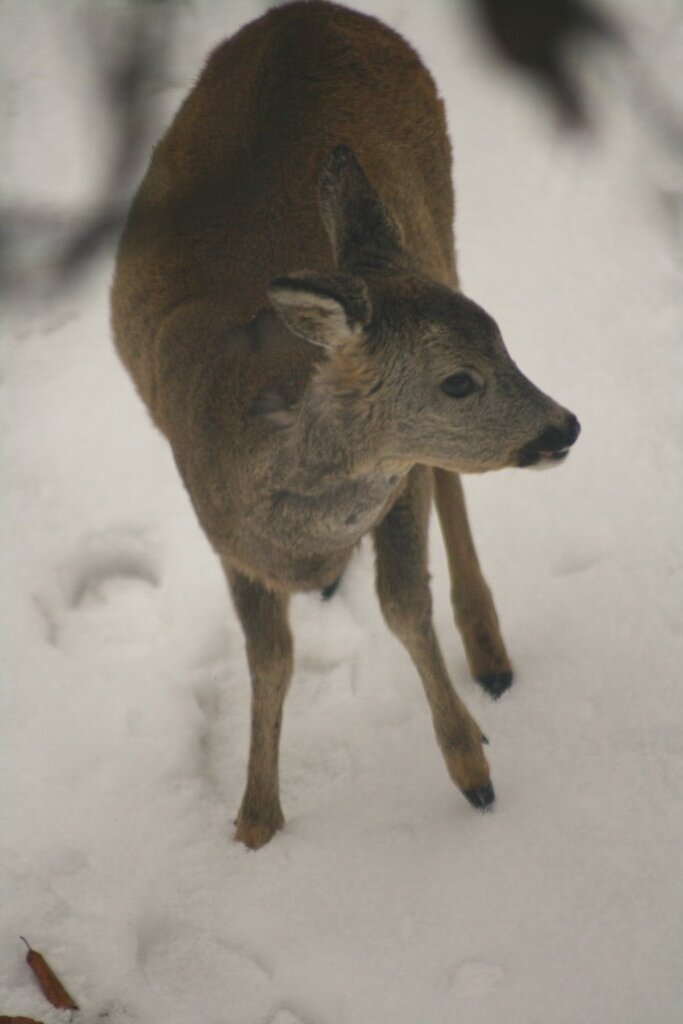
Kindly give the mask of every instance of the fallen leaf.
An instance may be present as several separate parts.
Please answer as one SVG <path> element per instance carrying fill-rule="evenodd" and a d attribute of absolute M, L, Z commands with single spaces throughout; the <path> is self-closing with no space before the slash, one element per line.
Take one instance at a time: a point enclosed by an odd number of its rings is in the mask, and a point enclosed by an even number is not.
<path fill-rule="evenodd" d="M 43 956 L 31 947 L 25 938 L 21 937 L 28 949 L 26 960 L 34 974 L 46 999 L 56 1008 L 65 1009 L 78 1009 L 78 1006 L 54 973 Z"/>
<path fill-rule="evenodd" d="M 0 1024 L 41 1024 L 43 1023 L 35 1020 L 35 1019 L 22 1016 L 12 1016 L 0 1015 Z"/>

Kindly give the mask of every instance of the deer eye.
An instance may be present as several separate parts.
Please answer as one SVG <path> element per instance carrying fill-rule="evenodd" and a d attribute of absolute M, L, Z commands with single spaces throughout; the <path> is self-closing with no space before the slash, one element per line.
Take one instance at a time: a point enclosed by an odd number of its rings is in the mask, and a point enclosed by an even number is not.
<path fill-rule="evenodd" d="M 473 378 L 467 373 L 462 372 L 453 375 L 443 380 L 440 385 L 443 392 L 450 397 L 458 399 L 467 397 L 475 391 L 477 386 Z"/>

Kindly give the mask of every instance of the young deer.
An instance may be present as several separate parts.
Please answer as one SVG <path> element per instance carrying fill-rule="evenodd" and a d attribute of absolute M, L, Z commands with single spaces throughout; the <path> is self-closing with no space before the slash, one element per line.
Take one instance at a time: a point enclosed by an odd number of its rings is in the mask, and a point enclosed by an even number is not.
<path fill-rule="evenodd" d="M 422 680 L 448 773 L 475 808 L 485 809 L 495 800 L 481 730 L 453 689 L 432 625 L 426 531 L 434 493 L 450 566 L 454 609 L 472 674 L 494 698 L 511 685 L 512 673 L 489 590 L 477 562 L 458 474 L 560 461 L 579 434 L 578 420 L 531 384 L 512 363 L 493 318 L 460 292 L 455 265 L 450 148 L 443 107 L 429 73 L 403 38 L 376 20 L 320 0 L 299 1 L 270 11 L 217 48 L 157 149 L 135 199 L 121 240 L 112 295 L 113 327 L 117 348 L 157 426 L 166 434 L 200 522 L 221 560 L 244 632 L 253 691 L 248 777 L 235 838 L 258 849 L 283 825 L 278 778 L 278 753 L 283 704 L 293 670 L 288 605 L 291 592 L 333 588 L 363 535 L 371 534 L 375 545 L 377 592 L 386 621 L 408 649 Z"/>

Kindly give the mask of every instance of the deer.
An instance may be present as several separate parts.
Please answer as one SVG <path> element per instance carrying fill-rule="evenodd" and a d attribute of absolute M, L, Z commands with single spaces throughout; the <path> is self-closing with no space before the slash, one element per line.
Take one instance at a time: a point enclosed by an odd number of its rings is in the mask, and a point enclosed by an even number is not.
<path fill-rule="evenodd" d="M 461 291 L 456 267 L 451 149 L 444 108 L 431 75 L 409 43 L 380 20 L 323 0 L 297 0 L 269 11 L 217 46 L 153 154 L 120 237 L 111 294 L 114 344 L 154 422 L 166 437 L 200 525 L 220 560 L 244 636 L 251 683 L 251 726 L 246 784 L 233 838 L 252 850 L 264 846 L 284 825 L 279 782 L 279 751 L 284 703 L 294 668 L 288 606 L 296 592 L 332 593 L 362 538 L 371 536 L 376 558 L 376 589 L 384 620 L 412 657 L 431 711 L 436 738 L 451 779 L 475 810 L 489 810 L 495 797 L 482 731 L 453 686 L 433 625 L 427 545 L 431 505 L 435 503 L 448 562 L 454 615 L 473 679 L 495 700 L 512 684 L 513 674 L 492 597 L 474 548 L 460 476 L 511 467 L 549 466 L 563 461 L 581 430 L 577 418 L 530 382 L 511 360 L 494 318 Z"/>

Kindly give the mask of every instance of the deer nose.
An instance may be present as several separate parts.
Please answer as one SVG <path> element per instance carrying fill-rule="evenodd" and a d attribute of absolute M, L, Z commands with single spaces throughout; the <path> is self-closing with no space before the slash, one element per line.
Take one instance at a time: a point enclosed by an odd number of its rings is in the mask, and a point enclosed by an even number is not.
<path fill-rule="evenodd" d="M 581 426 L 575 414 L 569 413 L 566 431 L 566 443 L 567 447 L 571 447 L 575 443 L 581 431 Z"/>
<path fill-rule="evenodd" d="M 553 426 L 546 428 L 536 440 L 526 445 L 520 453 L 518 463 L 520 467 L 537 465 L 541 460 L 559 461 L 563 459 L 577 439 L 581 428 L 578 420 L 574 414 L 568 413 L 563 427 Z"/>
<path fill-rule="evenodd" d="M 573 445 L 577 439 L 581 430 L 578 418 L 569 412 L 566 423 L 563 427 L 552 426 L 546 429 L 537 440 L 534 445 L 538 453 L 543 456 L 552 456 L 565 451 Z"/>

